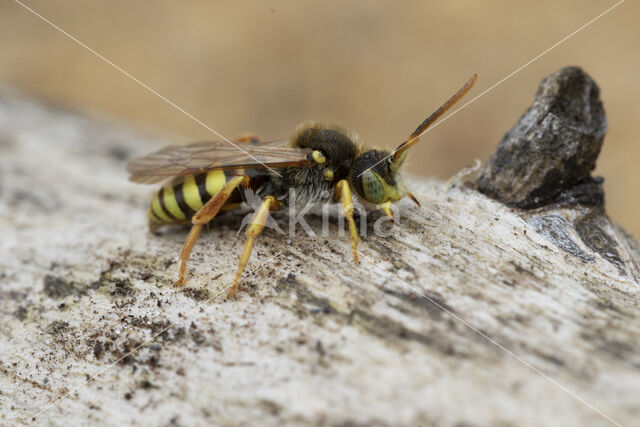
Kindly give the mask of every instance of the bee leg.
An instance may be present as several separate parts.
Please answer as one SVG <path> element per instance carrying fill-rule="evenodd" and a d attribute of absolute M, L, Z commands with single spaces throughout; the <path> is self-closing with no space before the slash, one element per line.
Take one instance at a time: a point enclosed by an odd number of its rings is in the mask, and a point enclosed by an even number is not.
<path fill-rule="evenodd" d="M 184 284 L 187 262 L 193 247 L 202 228 L 202 224 L 194 224 L 191 228 L 184 245 L 182 249 L 179 257 L 181 262 L 179 272 L 179 276 L 178 280 L 174 284 L 177 286 Z"/>
<path fill-rule="evenodd" d="M 265 198 L 252 221 L 249 225 L 246 232 L 247 239 L 240 257 L 238 268 L 232 287 L 228 293 L 228 297 L 232 297 L 236 291 L 244 269 L 246 266 L 250 257 L 254 240 L 263 230 L 267 220 L 270 210 L 276 210 L 279 208 L 279 204 L 276 198 L 270 195 Z"/>
<path fill-rule="evenodd" d="M 391 202 L 389 201 L 384 203 L 380 206 L 382 210 L 388 218 L 392 224 L 395 224 L 392 211 L 391 208 Z"/>
<path fill-rule="evenodd" d="M 187 262 L 194 245 L 204 224 L 208 223 L 215 217 L 232 193 L 239 185 L 248 186 L 249 182 L 249 178 L 246 174 L 241 176 L 235 177 L 225 184 L 222 189 L 201 208 L 192 218 L 191 222 L 193 224 L 179 257 L 181 262 L 179 272 L 179 277 L 174 285 L 180 285 L 184 284 Z"/>
<path fill-rule="evenodd" d="M 353 212 L 354 210 L 352 196 L 349 184 L 347 180 L 344 179 L 339 181 L 336 185 L 337 193 L 335 198 L 339 197 L 342 203 L 343 213 L 347 220 L 349 225 L 354 262 L 358 263 L 359 261 L 357 253 L 357 247 L 359 239 L 355 222 L 353 218 Z"/>

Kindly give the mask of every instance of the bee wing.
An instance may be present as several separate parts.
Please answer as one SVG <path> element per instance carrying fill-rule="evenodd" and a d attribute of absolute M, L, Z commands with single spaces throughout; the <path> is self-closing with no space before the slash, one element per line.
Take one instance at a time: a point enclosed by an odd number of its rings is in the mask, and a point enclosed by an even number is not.
<path fill-rule="evenodd" d="M 288 166 L 293 167 L 310 167 L 313 163 L 306 157 L 311 150 L 294 147 L 290 147 L 288 138 L 283 140 L 256 143 L 248 142 L 237 143 L 238 148 L 224 141 L 204 142 L 199 142 L 181 146 L 168 146 L 146 156 L 134 159 L 127 164 L 127 170 L 130 174 L 129 180 L 139 183 L 155 183 L 171 177 L 177 177 L 197 174 L 215 169 L 231 170 L 249 168 L 268 168 Z"/>

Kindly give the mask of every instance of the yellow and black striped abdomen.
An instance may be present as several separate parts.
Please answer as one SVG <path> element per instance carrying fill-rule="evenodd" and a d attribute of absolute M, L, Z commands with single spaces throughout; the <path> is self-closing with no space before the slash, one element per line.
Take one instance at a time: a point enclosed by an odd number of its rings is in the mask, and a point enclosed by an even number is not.
<path fill-rule="evenodd" d="M 156 228 L 165 224 L 173 224 L 188 223 L 193 215 L 204 206 L 204 204 L 217 194 L 232 176 L 227 176 L 223 170 L 215 170 L 205 173 L 190 177 L 178 184 L 163 186 L 153 198 L 148 214 L 151 228 Z M 230 210 L 239 205 L 238 197 L 231 197 L 221 210 L 225 211 Z"/>

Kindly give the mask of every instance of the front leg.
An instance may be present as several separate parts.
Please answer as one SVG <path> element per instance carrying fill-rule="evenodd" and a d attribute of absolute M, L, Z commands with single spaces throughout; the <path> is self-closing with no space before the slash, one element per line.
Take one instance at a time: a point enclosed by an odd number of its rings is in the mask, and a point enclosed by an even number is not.
<path fill-rule="evenodd" d="M 359 240 L 358 234 L 355 222 L 353 218 L 353 212 L 354 210 L 352 196 L 349 184 L 347 180 L 343 179 L 336 184 L 336 199 L 339 198 L 342 203 L 343 213 L 347 220 L 349 225 L 354 262 L 358 263 L 359 261 L 357 251 L 357 247 Z"/>
<path fill-rule="evenodd" d="M 391 207 L 391 202 L 389 201 L 380 205 L 381 208 L 384 213 L 390 221 L 391 223 L 395 224 L 394 218 L 393 217 L 393 213 Z"/>

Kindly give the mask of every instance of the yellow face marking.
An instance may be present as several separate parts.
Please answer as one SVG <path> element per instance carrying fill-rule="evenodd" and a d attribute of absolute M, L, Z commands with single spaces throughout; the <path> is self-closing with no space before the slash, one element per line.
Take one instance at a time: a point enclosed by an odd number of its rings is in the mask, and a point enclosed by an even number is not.
<path fill-rule="evenodd" d="M 393 157 L 390 157 L 390 168 L 393 173 L 395 173 L 405 161 L 408 153 L 409 152 L 405 151 L 400 154 L 400 155 L 398 159 L 394 159 Z"/>
<path fill-rule="evenodd" d="M 197 212 L 203 207 L 203 203 L 200 197 L 199 191 L 194 177 L 190 177 L 184 182 L 182 187 L 184 199 L 188 206 L 193 210 Z"/>
<path fill-rule="evenodd" d="M 172 222 L 172 219 L 163 212 L 158 196 L 156 195 L 153 199 L 151 208 L 153 212 L 157 217 L 166 222 Z"/>
<path fill-rule="evenodd" d="M 401 200 L 402 196 L 400 192 L 396 186 L 392 186 L 387 183 L 383 178 L 376 174 L 384 188 L 385 197 L 384 201 L 396 201 Z"/>
<path fill-rule="evenodd" d="M 179 207 L 175 197 L 174 192 L 172 187 L 165 187 L 163 191 L 164 197 L 164 204 L 166 208 L 175 218 L 180 219 L 186 219 L 186 217 Z"/>
<path fill-rule="evenodd" d="M 206 190 L 212 197 L 216 195 L 223 187 L 226 183 L 226 178 L 224 172 L 221 170 L 215 170 L 207 173 L 206 180 Z"/>

